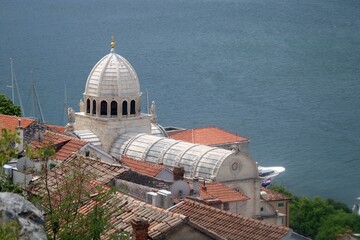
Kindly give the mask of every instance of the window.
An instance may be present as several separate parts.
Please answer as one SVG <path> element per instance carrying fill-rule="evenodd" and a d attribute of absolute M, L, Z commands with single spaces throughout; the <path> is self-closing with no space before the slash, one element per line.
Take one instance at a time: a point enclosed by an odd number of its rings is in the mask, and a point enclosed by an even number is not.
<path fill-rule="evenodd" d="M 97 101 L 93 100 L 93 103 L 92 114 L 94 114 L 95 116 L 96 112 L 96 102 Z"/>
<path fill-rule="evenodd" d="M 117 115 L 117 102 L 116 101 L 112 101 L 111 104 L 111 114 L 112 116 Z"/>
<path fill-rule="evenodd" d="M 244 193 L 243 192 L 239 187 L 236 187 L 232 189 L 234 189 L 234 190 L 240 193 Z"/>
<path fill-rule="evenodd" d="M 130 114 L 135 114 L 136 113 L 135 108 L 135 102 L 133 99 L 130 104 Z"/>
<path fill-rule="evenodd" d="M 90 113 L 90 101 L 91 100 L 87 99 L 86 104 L 86 113 Z"/>
<path fill-rule="evenodd" d="M 264 209 L 262 206 L 260 209 L 261 212 L 265 210 Z"/>
<path fill-rule="evenodd" d="M 227 202 L 225 203 L 223 203 L 223 209 L 224 211 L 228 211 L 229 209 L 229 203 Z"/>
<path fill-rule="evenodd" d="M 284 207 L 284 203 L 282 202 L 283 203 L 278 203 L 278 207 Z"/>
<path fill-rule="evenodd" d="M 123 101 L 122 106 L 122 115 L 127 115 L 128 114 L 127 107 L 127 101 Z"/>
<path fill-rule="evenodd" d="M 105 101 L 101 101 L 101 115 L 105 115 L 106 117 L 107 113 L 107 102 Z"/>

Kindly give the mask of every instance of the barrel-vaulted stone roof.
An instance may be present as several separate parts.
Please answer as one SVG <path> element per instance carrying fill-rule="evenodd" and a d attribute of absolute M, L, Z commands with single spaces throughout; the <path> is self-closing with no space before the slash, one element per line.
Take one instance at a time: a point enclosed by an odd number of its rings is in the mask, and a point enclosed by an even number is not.
<path fill-rule="evenodd" d="M 115 154 L 116 150 L 118 156 L 120 155 L 142 161 L 162 164 L 171 169 L 175 166 L 180 166 L 184 167 L 185 173 L 185 177 L 189 178 L 198 177 L 210 179 L 216 179 L 221 166 L 226 160 L 231 161 L 234 159 L 234 152 L 220 148 L 190 143 L 156 136 L 147 134 L 138 134 L 127 140 L 122 136 L 113 146 L 111 154 Z M 118 149 L 121 142 L 122 146 Z"/>

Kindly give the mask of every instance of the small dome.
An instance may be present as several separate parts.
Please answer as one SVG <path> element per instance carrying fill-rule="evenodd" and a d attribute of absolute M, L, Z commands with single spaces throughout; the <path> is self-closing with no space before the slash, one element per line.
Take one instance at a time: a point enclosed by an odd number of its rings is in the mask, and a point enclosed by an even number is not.
<path fill-rule="evenodd" d="M 104 98 L 109 97 L 140 97 L 140 86 L 138 78 L 136 73 L 134 69 L 128 61 L 123 57 L 118 54 L 116 54 L 114 48 L 112 48 L 110 53 L 102 58 L 93 68 L 88 77 L 85 89 L 84 95 Z"/>

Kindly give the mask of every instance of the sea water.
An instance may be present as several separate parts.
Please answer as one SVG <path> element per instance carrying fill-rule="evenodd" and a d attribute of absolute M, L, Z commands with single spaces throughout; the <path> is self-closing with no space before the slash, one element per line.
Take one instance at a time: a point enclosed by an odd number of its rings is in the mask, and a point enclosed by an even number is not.
<path fill-rule="evenodd" d="M 252 157 L 262 166 L 284 166 L 287 170 L 274 181 L 284 185 L 295 194 L 333 198 L 351 205 L 360 194 L 360 125 L 360 0 L 183 0 L 66 0 L 62 1 L 46 0 L 3 0 L 0 4 L 0 91 L 11 98 L 11 89 L 6 86 L 11 84 L 9 58 L 13 58 L 16 77 L 27 117 L 37 113 L 32 103 L 31 85 L 35 83 L 46 123 L 65 125 L 64 105 L 68 104 L 76 110 L 83 93 L 87 77 L 95 63 L 110 50 L 111 35 L 116 37 L 116 51 L 129 60 L 137 72 L 143 93 L 143 111 L 146 111 L 146 96 L 156 101 L 160 125 L 189 128 L 213 125 L 249 138 Z"/>

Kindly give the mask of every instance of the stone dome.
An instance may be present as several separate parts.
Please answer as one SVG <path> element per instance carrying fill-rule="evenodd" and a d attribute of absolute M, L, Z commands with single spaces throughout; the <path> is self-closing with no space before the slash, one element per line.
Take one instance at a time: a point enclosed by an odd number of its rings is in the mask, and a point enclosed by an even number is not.
<path fill-rule="evenodd" d="M 116 54 L 113 46 L 110 53 L 105 56 L 99 61 L 96 64 L 93 68 L 88 77 L 85 89 L 84 95 L 88 96 L 104 98 L 114 97 L 115 98 L 119 97 L 123 98 L 130 97 L 138 97 L 141 95 L 140 90 L 140 86 L 138 78 L 136 73 L 134 69 L 128 61 L 123 57 L 118 54 Z"/>

